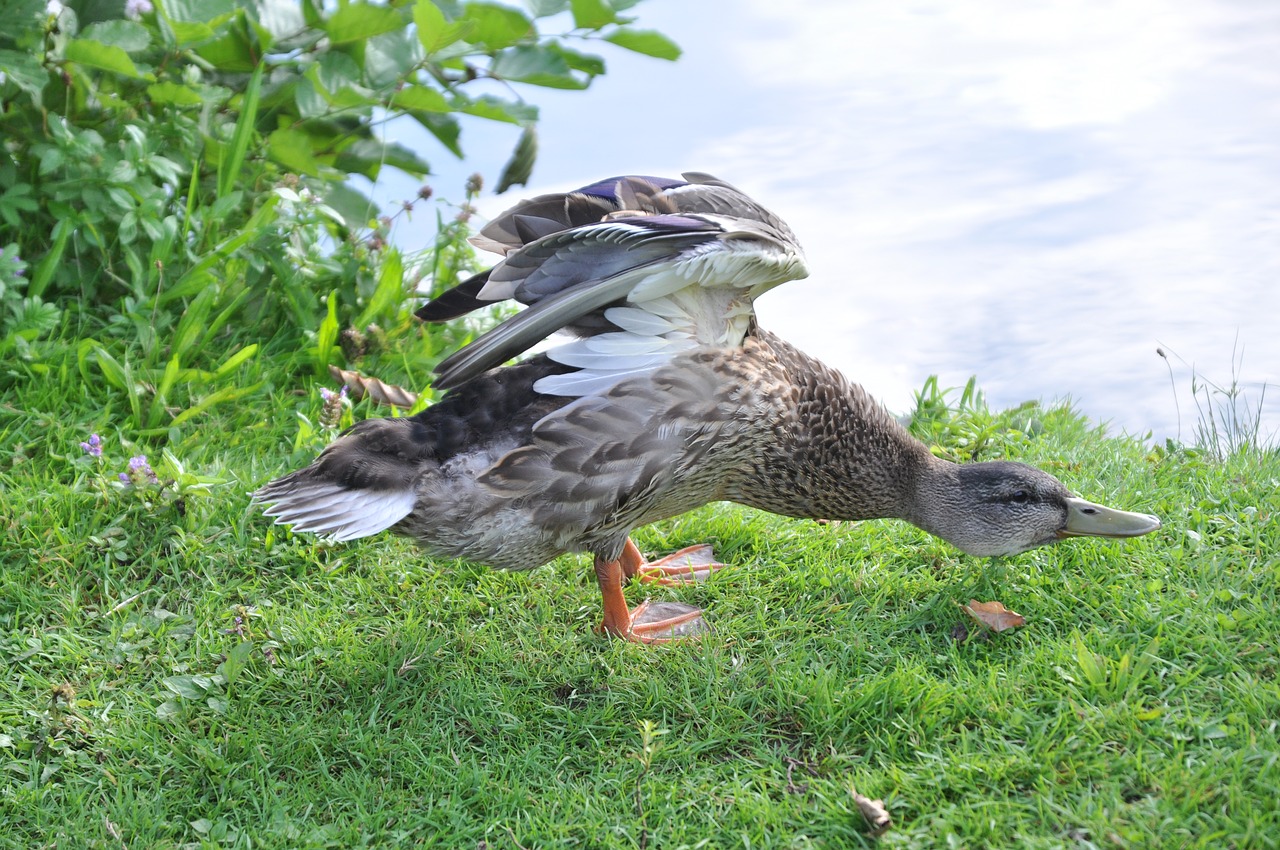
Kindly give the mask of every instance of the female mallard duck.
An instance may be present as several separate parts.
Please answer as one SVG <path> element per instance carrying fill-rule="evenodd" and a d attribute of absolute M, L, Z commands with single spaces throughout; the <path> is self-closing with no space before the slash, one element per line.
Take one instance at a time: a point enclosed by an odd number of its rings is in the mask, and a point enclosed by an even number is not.
<path fill-rule="evenodd" d="M 506 255 L 494 268 L 444 294 L 419 311 L 425 321 L 446 320 L 497 300 L 513 298 L 529 307 L 442 362 L 436 386 L 451 389 L 439 402 L 413 417 L 361 421 L 328 447 L 311 466 L 270 482 L 254 495 L 280 523 L 345 540 L 390 530 L 414 538 L 432 553 L 508 569 L 531 569 L 567 552 L 591 552 L 604 603 L 603 631 L 630 640 L 652 642 L 705 631 L 698 608 L 669 604 L 628 610 L 621 591 L 624 577 L 675 583 L 718 567 L 706 547 L 694 547 L 648 565 L 628 537 L 632 529 L 723 499 L 788 516 L 852 520 L 899 517 L 979 557 L 1014 554 L 1070 536 L 1132 537 L 1160 528 L 1157 517 L 1105 508 L 1072 496 L 1058 479 L 1026 465 L 1001 461 L 958 465 L 936 458 L 858 385 L 755 325 L 752 299 L 775 285 L 807 275 L 800 249 L 786 224 L 733 187 L 700 173 L 681 181 L 627 176 L 521 203 L 484 228 L 475 242 Z M 494 368 L 560 329 L 581 337 L 516 365 Z"/>

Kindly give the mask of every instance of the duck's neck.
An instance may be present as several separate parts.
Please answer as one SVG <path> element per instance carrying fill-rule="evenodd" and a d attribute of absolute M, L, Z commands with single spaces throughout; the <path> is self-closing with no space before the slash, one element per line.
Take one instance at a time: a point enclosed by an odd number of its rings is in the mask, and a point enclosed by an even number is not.
<path fill-rule="evenodd" d="M 732 498 L 754 507 L 794 516 L 843 520 L 901 518 L 945 538 L 949 518 L 922 511 L 919 506 L 930 502 L 917 497 L 921 490 L 945 489 L 954 478 L 955 465 L 934 457 L 922 443 L 914 438 L 866 391 L 837 372 L 772 335 L 756 331 L 759 342 L 767 346 L 786 376 L 784 382 L 795 390 L 782 406 L 771 440 L 761 450 L 762 456 Z"/>

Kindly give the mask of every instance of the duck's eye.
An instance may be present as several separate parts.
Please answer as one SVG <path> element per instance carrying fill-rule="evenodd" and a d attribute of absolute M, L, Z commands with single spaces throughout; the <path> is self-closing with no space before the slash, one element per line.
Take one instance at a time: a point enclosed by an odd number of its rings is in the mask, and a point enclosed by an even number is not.
<path fill-rule="evenodd" d="M 1030 495 L 1027 490 L 1020 489 L 1012 492 L 1009 497 L 1009 501 L 1015 504 L 1026 504 L 1030 499 Z"/>

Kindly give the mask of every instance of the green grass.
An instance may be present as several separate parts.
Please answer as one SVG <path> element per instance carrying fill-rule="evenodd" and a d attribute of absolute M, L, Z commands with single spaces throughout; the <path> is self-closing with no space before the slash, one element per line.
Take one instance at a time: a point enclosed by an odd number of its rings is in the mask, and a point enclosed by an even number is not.
<path fill-rule="evenodd" d="M 17 848 L 604 847 L 1280 847 L 1280 616 L 1280 455 L 1250 449 L 1217 460 L 1194 450 L 1106 438 L 1069 412 L 1049 413 L 1017 439 L 983 440 L 984 451 L 1036 462 L 1091 499 L 1163 517 L 1160 533 L 1124 543 L 1077 540 L 993 564 L 967 557 L 904 523 L 814 524 L 717 505 L 638 533 L 646 552 L 710 540 L 733 567 L 699 588 L 627 590 L 706 605 L 717 631 L 696 645 L 644 648 L 595 636 L 600 601 L 588 561 L 571 556 L 524 575 L 431 561 L 397 538 L 329 546 L 273 527 L 247 504 L 254 485 L 311 457 L 315 443 L 294 446 L 300 411 L 316 422 L 320 400 L 294 391 L 283 362 L 268 351 L 239 377 L 264 389 L 176 428 L 165 462 L 158 446 L 121 445 L 129 404 L 108 387 L 84 387 L 71 352 L 38 373 L 16 364 L 0 410 L 0 846 Z M 957 641 L 964 618 L 956 601 L 998 599 L 1028 617 L 1025 629 Z M 185 468 L 180 502 L 174 489 L 114 487 L 130 456 L 146 451 L 162 480 Z M 885 799 L 895 823 L 879 840 L 868 835 L 849 790 Z M 77 444 L 95 430 L 104 437 L 104 459 L 85 458 Z"/>

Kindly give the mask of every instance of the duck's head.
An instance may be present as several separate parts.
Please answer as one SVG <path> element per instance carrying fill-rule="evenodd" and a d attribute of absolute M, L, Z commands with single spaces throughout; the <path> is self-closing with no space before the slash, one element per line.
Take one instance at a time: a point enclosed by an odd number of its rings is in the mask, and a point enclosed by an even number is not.
<path fill-rule="evenodd" d="M 1059 479 L 1028 465 L 1003 460 L 954 466 L 924 482 L 917 496 L 917 507 L 923 509 L 915 523 L 974 556 L 1012 555 L 1069 537 L 1088 536 L 1115 538 L 1137 537 L 1161 528 L 1160 520 L 1152 515 L 1122 511 L 1086 501 L 1071 494 Z"/>

